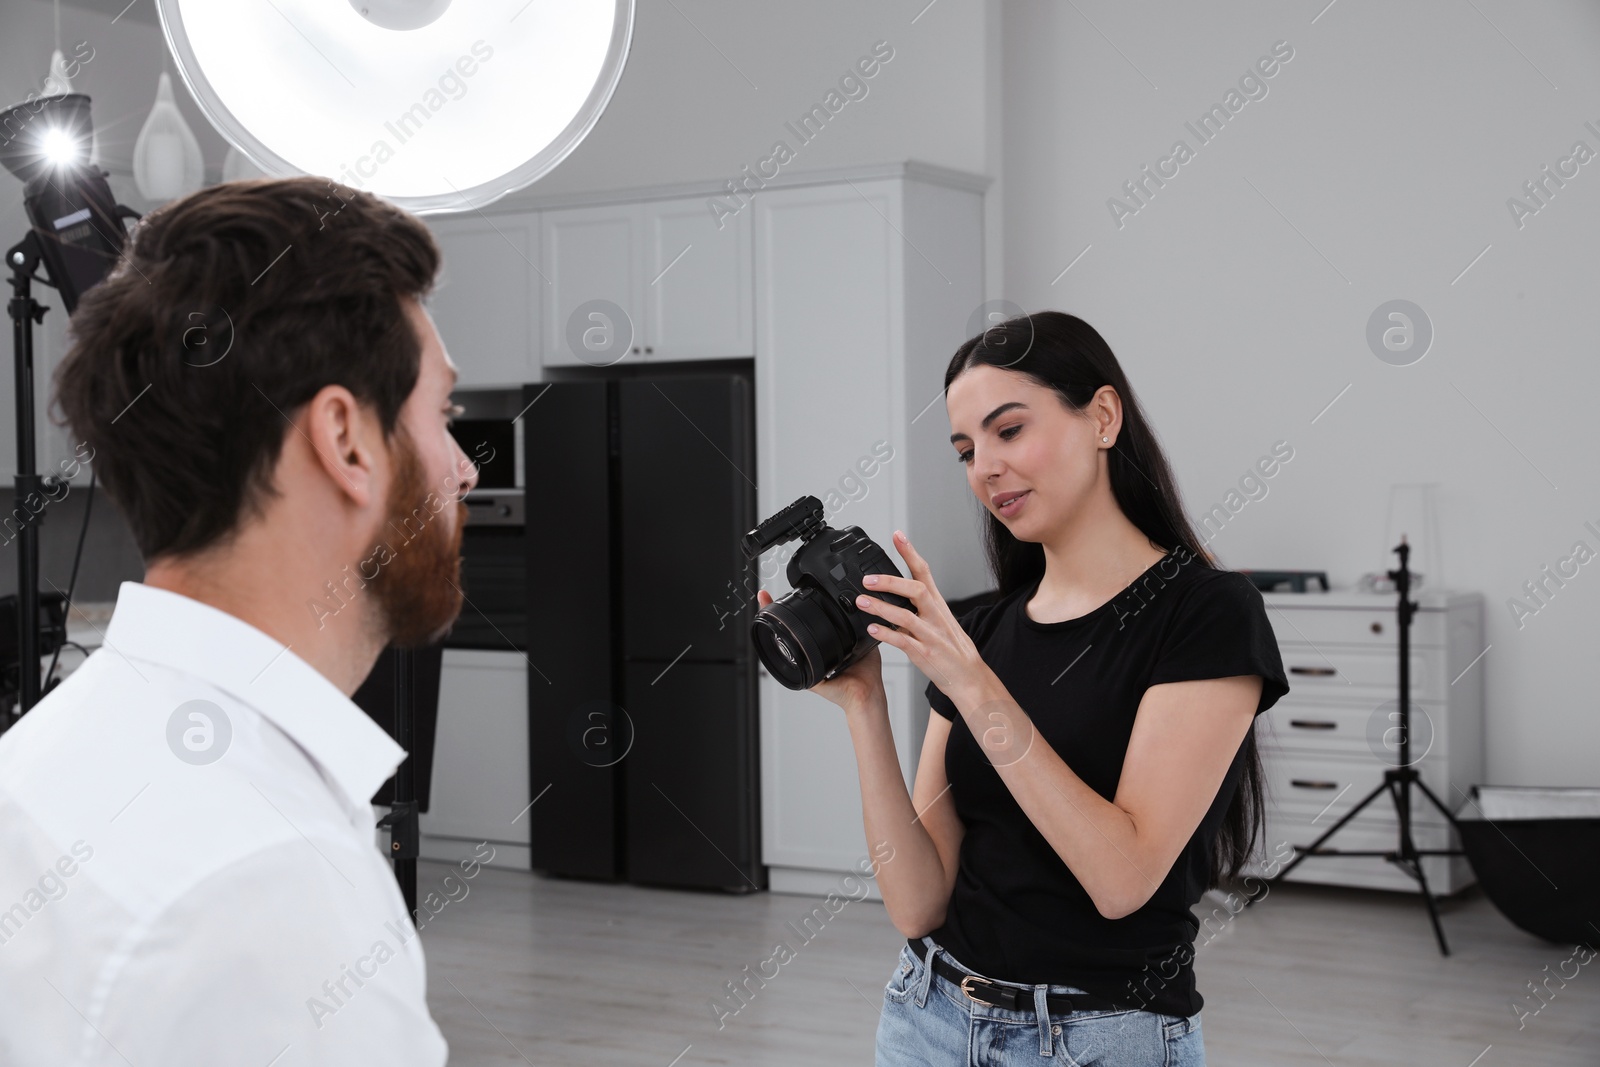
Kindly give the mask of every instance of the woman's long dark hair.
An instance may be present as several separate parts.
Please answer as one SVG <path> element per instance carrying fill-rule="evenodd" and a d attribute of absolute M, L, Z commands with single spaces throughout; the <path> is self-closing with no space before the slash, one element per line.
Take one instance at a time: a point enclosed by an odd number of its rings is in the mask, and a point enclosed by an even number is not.
<path fill-rule="evenodd" d="M 1181 546 L 1191 552 L 1197 565 L 1215 566 L 1182 509 L 1180 495 L 1163 451 L 1119 363 L 1102 336 L 1085 321 L 1066 313 L 1050 311 L 1015 318 L 990 328 L 961 345 L 949 363 L 944 380 L 946 392 L 959 375 L 974 366 L 987 365 L 1016 372 L 1057 393 L 1074 411 L 1081 412 L 1101 386 L 1112 385 L 1122 401 L 1122 426 L 1115 444 L 1108 451 L 1108 472 L 1113 495 L 1122 512 L 1156 546 L 1171 550 Z M 1211 888 L 1236 878 L 1248 857 L 1264 819 L 1263 771 L 1252 728 L 1244 741 L 1242 777 L 1220 825 L 1211 856 Z M 1042 545 L 1018 540 L 993 513 L 985 510 L 984 529 L 988 560 L 1002 597 L 1031 586 L 1046 570 Z"/>

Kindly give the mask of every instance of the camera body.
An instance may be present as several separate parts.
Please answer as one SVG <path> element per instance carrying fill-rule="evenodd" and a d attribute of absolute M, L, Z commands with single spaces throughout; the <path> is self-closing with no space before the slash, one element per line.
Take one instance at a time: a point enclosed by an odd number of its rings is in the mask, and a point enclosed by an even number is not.
<path fill-rule="evenodd" d="M 751 638 L 767 670 L 785 686 L 795 690 L 808 689 L 850 667 L 880 642 L 865 629 L 870 622 L 892 625 L 857 608 L 856 597 L 866 592 L 862 579 L 870 573 L 901 575 L 884 550 L 856 526 L 838 529 L 826 525 L 822 503 L 815 496 L 804 496 L 768 519 L 744 537 L 741 548 L 752 561 L 767 549 L 799 538 L 802 542 L 788 561 L 787 575 L 792 591 L 758 611 L 751 625 Z M 873 592 L 880 600 L 916 611 L 909 600 L 893 593 Z"/>

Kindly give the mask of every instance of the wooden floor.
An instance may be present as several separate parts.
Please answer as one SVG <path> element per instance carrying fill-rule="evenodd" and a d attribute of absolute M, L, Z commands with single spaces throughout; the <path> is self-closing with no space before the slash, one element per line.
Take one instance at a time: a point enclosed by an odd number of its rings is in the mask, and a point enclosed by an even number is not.
<path fill-rule="evenodd" d="M 870 1065 L 882 991 L 902 940 L 875 901 L 849 902 L 804 944 L 792 931 L 820 899 L 768 893 L 740 897 L 572 882 L 485 868 L 423 925 L 431 1009 L 451 1047 L 454 1067 L 532 1066 Z M 1452 956 L 1440 957 L 1421 900 L 1396 894 L 1284 884 L 1201 940 L 1196 963 L 1208 1062 L 1215 1067 L 1297 1067 L 1301 1065 L 1406 1065 L 1410 1067 L 1590 1067 L 1600 1066 L 1600 961 L 1566 963 L 1575 947 L 1546 944 L 1512 927 L 1474 887 L 1441 905 Z M 780 938 L 799 950 L 737 1015 L 718 1021 L 710 1001 L 769 957 Z M 1530 996 L 1525 983 L 1576 970 L 1537 1014 L 1519 1021 L 1511 1006 Z M 452 867 L 422 862 L 418 879 L 421 894 L 437 886 Z"/>

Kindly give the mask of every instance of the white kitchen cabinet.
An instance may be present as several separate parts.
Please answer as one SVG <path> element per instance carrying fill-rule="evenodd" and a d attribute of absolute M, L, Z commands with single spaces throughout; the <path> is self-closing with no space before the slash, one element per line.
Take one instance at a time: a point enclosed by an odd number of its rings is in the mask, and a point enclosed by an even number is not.
<path fill-rule="evenodd" d="M 544 295 L 544 364 L 550 366 L 610 366 L 632 357 L 635 347 L 642 347 L 642 243 L 638 203 L 622 203 L 599 206 L 542 212 L 542 271 L 551 281 Z"/>
<path fill-rule="evenodd" d="M 763 518 L 808 493 L 823 500 L 830 526 L 860 525 L 905 570 L 890 542 L 894 529 L 904 529 L 927 558 L 946 597 L 968 596 L 988 587 L 970 493 L 951 452 L 941 396 L 943 370 L 983 301 L 982 180 L 951 175 L 837 182 L 762 191 L 748 208 L 754 222 L 759 509 Z M 761 695 L 763 850 L 773 890 L 809 891 L 868 856 L 853 751 L 841 711 L 814 694 L 788 690 L 763 672 Z M 910 782 L 926 723 L 925 681 L 900 652 L 884 645 L 885 683 L 902 770 Z M 781 569 L 768 562 L 761 584 L 777 597 L 788 591 Z M 861 467 L 874 450 L 891 458 Z M 774 549 L 767 559 L 787 560 L 788 549 Z"/>
<path fill-rule="evenodd" d="M 1263 594 L 1292 691 L 1264 715 L 1257 734 L 1268 791 L 1265 840 L 1247 873 L 1261 875 L 1269 856 L 1284 866 L 1292 856 L 1284 844 L 1307 848 L 1377 786 L 1399 757 L 1396 596 L 1336 591 Z M 1476 593 L 1425 590 L 1411 594 L 1420 607 L 1412 621 L 1410 660 L 1411 760 L 1427 786 L 1454 814 L 1474 784 L 1483 782 L 1483 668 L 1482 596 Z M 1285 880 L 1417 892 L 1417 882 L 1381 857 L 1309 857 L 1287 875 Z M 1397 849 L 1396 805 L 1382 794 L 1323 844 L 1322 848 L 1349 851 Z M 1443 815 L 1418 788 L 1411 789 L 1413 840 L 1419 849 L 1460 848 L 1459 840 Z M 1465 856 L 1423 856 L 1423 871 L 1434 894 L 1450 894 L 1476 881 Z"/>
<path fill-rule="evenodd" d="M 488 216 L 476 213 L 427 220 L 443 253 L 441 271 L 427 305 L 448 351 L 460 370 L 460 388 L 519 386 L 540 379 L 541 295 L 547 285 L 539 270 L 541 237 L 538 212 Z"/>
<path fill-rule="evenodd" d="M 472 852 L 472 846 L 485 841 L 495 848 L 493 865 L 528 869 L 529 824 L 539 807 L 530 808 L 527 706 L 527 659 L 516 651 L 445 649 L 443 656 L 429 812 L 420 816 L 422 858 L 453 862 Z"/>
<path fill-rule="evenodd" d="M 551 283 L 545 295 L 543 359 L 546 366 L 608 366 L 622 363 L 750 357 L 754 348 L 750 234 L 749 218 L 733 218 L 720 231 L 703 197 L 547 210 L 542 213 L 543 270 Z"/>
<path fill-rule="evenodd" d="M 649 202 L 642 205 L 645 260 L 644 281 L 644 356 L 646 361 L 687 360 L 750 357 L 754 352 L 754 313 L 750 213 L 746 211 L 724 222 L 720 229 L 704 198 Z"/>

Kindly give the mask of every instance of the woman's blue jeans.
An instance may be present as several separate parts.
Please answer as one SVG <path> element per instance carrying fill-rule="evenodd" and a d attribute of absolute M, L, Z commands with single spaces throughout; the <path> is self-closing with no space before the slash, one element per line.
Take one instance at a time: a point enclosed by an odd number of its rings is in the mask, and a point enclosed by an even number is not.
<path fill-rule="evenodd" d="M 967 997 L 958 984 L 938 975 L 906 945 L 886 986 L 876 1042 L 876 1067 L 1013 1067 L 1057 1062 L 1078 1067 L 1205 1067 L 1200 1014 L 1182 1017 L 1135 1009 L 1050 1013 L 1046 1007 L 1046 994 L 1087 992 L 1068 985 L 1014 986 L 1032 991 L 1035 1003 L 1033 1010 L 1013 1010 L 990 1006 Z M 974 974 L 927 937 L 922 942 L 965 973 Z"/>

